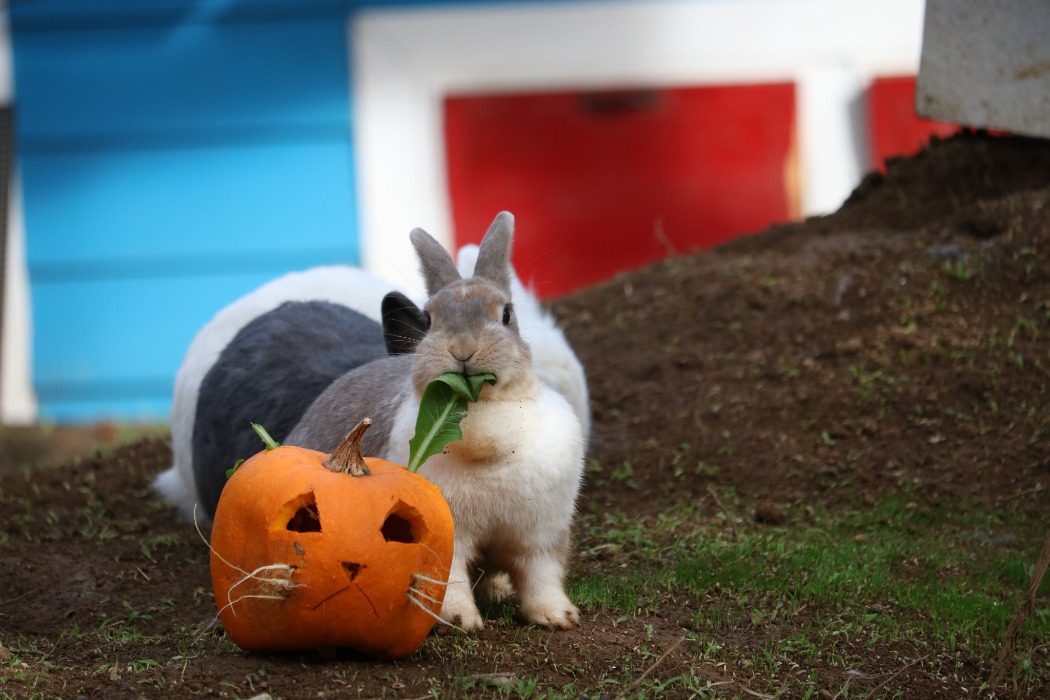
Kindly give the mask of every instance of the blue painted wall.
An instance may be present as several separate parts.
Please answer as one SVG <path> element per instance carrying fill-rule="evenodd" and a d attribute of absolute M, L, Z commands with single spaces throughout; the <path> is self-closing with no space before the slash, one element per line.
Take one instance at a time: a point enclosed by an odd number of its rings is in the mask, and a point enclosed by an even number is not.
<path fill-rule="evenodd" d="M 8 3 L 15 68 L 16 145 L 22 181 L 32 310 L 34 379 L 42 421 L 163 420 L 168 416 L 174 374 L 195 332 L 226 304 L 281 273 L 320 264 L 360 262 L 354 193 L 348 19 L 357 9 L 446 4 L 443 0 L 36 0 Z M 470 0 L 470 5 L 509 0 Z"/>
<path fill-rule="evenodd" d="M 281 272 L 321 264 L 358 262 L 346 21 L 349 3 L 304 1 L 200 2 L 50 0 L 10 5 L 16 84 L 17 146 L 22 178 L 33 325 L 34 380 L 43 420 L 166 419 L 174 374 L 194 333 L 222 306 Z"/>

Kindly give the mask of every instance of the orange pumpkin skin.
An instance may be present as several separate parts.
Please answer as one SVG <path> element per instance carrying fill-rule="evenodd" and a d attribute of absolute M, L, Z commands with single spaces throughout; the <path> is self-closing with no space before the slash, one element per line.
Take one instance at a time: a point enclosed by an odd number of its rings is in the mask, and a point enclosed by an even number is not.
<path fill-rule="evenodd" d="M 245 650 L 259 653 L 338 647 L 354 649 L 376 658 L 391 659 L 407 656 L 419 648 L 434 625 L 441 608 L 453 550 L 453 516 L 437 487 L 421 476 L 384 460 L 365 458 L 372 475 L 356 476 L 327 469 L 325 453 L 286 445 L 257 454 L 242 464 L 229 479 L 218 503 L 211 534 L 211 573 L 220 619 L 232 641 Z"/>

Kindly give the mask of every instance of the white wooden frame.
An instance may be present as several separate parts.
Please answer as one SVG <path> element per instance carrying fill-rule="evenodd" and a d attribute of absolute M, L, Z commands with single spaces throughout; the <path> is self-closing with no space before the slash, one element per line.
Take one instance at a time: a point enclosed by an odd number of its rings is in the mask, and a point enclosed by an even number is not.
<path fill-rule="evenodd" d="M 621 2 L 597 2 L 491 4 L 363 11 L 350 19 L 354 145 L 364 266 L 380 275 L 400 283 L 419 284 L 406 233 L 420 225 L 448 244 L 452 236 L 442 132 L 442 97 L 451 92 L 512 91 L 538 89 L 717 84 L 791 80 L 797 83 L 801 202 L 805 214 L 833 211 L 862 177 L 868 156 L 864 144 L 858 143 L 857 102 L 873 76 L 917 73 L 924 6 L 922 0 L 656 0 Z"/>

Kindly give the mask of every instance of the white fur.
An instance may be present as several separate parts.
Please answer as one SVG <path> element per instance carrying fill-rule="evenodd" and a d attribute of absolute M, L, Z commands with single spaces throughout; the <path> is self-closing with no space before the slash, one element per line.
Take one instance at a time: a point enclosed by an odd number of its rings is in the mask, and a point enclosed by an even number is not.
<path fill-rule="evenodd" d="M 391 285 L 357 268 L 346 266 L 320 266 L 303 271 L 290 273 L 265 284 L 222 309 L 196 334 L 175 377 L 171 421 L 173 465 L 155 478 L 154 488 L 164 499 L 178 507 L 181 514 L 188 519 L 192 518 L 197 496 L 192 460 L 192 441 L 197 402 L 201 382 L 225 348 L 242 328 L 255 318 L 289 301 L 325 300 L 347 306 L 380 323 L 382 297 L 392 289 Z"/>
<path fill-rule="evenodd" d="M 484 626 L 471 589 L 470 569 L 490 546 L 520 552 L 511 576 L 523 615 L 533 623 L 556 627 L 571 627 L 579 621 L 576 609 L 564 592 L 564 564 L 559 548 L 571 525 L 582 477 L 585 446 L 575 412 L 563 396 L 551 387 L 540 385 L 534 401 L 495 401 L 486 399 L 484 392 L 478 402 L 471 405 L 462 423 L 463 439 L 449 444 L 445 452 L 427 459 L 419 471 L 440 488 L 452 511 L 455 528 L 454 556 L 441 617 L 469 631 Z M 391 462 L 407 463 L 409 441 L 395 436 L 413 434 L 418 406 L 418 399 L 404 402 L 393 427 Z"/>

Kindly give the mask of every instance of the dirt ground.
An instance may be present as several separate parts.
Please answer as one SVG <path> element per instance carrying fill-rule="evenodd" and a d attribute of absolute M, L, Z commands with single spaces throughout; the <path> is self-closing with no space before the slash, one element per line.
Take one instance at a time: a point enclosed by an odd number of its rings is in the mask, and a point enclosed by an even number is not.
<path fill-rule="evenodd" d="M 595 419 L 589 474 L 580 503 L 580 513 L 625 512 L 642 524 L 687 504 L 703 519 L 733 507 L 751 524 L 792 528 L 811 509 L 861 509 L 900 493 L 923 509 L 976 505 L 1050 519 L 1050 264 L 1050 142 L 969 134 L 942 141 L 867 178 L 838 213 L 745 236 L 715 250 L 667 260 L 554 302 L 553 307 L 587 370 Z M 240 653 L 211 623 L 215 615 L 205 544 L 150 494 L 149 483 L 171 458 L 165 437 L 151 437 L 30 472 L 21 465 L 43 459 L 28 437 L 0 441 L 0 561 L 8 575 L 0 597 L 0 655 L 21 657 L 25 666 L 2 665 L 0 692 L 19 693 L 13 674 L 27 675 L 26 692 L 59 697 L 247 697 L 266 691 L 277 697 L 429 697 L 427 688 L 469 674 L 480 697 L 518 678 L 537 678 L 547 688 L 594 688 L 604 673 L 644 675 L 657 661 L 636 653 L 642 640 L 660 652 L 659 675 L 699 672 L 730 698 L 772 685 L 758 668 L 700 664 L 685 638 L 705 600 L 669 594 L 656 609 L 630 616 L 586 607 L 578 631 L 552 633 L 498 620 L 477 636 L 435 635 L 409 660 L 380 664 L 346 655 L 261 657 Z M 856 680 L 852 693 L 897 689 L 908 698 L 955 698 L 974 693 L 989 671 L 963 650 L 949 673 L 915 649 L 866 649 L 868 681 Z M 571 576 L 604 571 L 616 577 L 647 565 L 643 560 L 580 554 Z M 727 644 L 758 653 L 771 630 L 743 625 L 713 630 Z M 842 669 L 819 658 L 800 672 L 817 674 L 828 699 L 843 687 Z M 603 535 L 593 529 L 578 533 L 578 552 L 599 552 Z M 76 445 L 106 445 L 107 435 L 92 429 Z M 686 449 L 695 468 L 672 469 Z"/>

